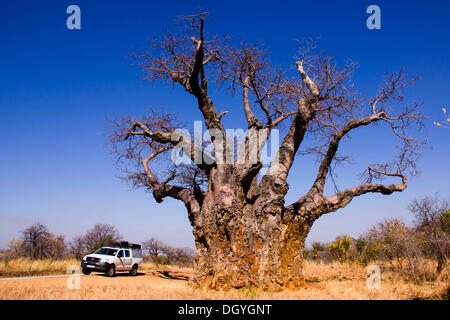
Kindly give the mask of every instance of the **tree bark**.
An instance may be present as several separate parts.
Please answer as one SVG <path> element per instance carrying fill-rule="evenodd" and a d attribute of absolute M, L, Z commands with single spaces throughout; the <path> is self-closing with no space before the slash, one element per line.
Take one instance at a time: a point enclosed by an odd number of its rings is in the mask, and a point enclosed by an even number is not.
<path fill-rule="evenodd" d="M 289 221 L 276 214 L 270 214 L 260 217 L 255 216 L 251 205 L 246 204 L 242 207 L 237 203 L 229 207 L 222 206 L 218 207 L 207 205 L 204 210 L 201 224 L 193 228 L 197 250 L 195 261 L 195 272 L 194 282 L 200 286 L 218 289 L 253 287 L 265 289 L 275 289 L 299 287 L 304 284 L 302 273 L 302 258 L 305 238 L 310 228 L 296 219 Z"/>
<path fill-rule="evenodd" d="M 304 242 L 312 223 L 290 210 L 284 209 L 284 200 L 281 195 L 277 200 L 260 194 L 256 201 L 245 197 L 240 186 L 221 185 L 206 194 L 199 212 L 190 215 L 197 252 L 194 264 L 194 276 L 193 281 L 197 286 L 220 289 L 255 287 L 267 290 L 276 290 L 284 288 L 296 288 L 304 285 L 304 280 L 302 272 Z"/>
<path fill-rule="evenodd" d="M 199 286 L 217 289 L 244 288 L 254 287 L 266 290 L 280 290 L 284 288 L 296 288 L 304 286 L 305 282 L 303 274 L 303 251 L 306 238 L 314 221 L 324 214 L 335 211 L 351 202 L 354 196 L 369 192 L 383 192 L 387 194 L 403 190 L 404 185 L 366 185 L 346 190 L 340 194 L 327 197 L 318 192 L 311 191 L 292 205 L 285 206 L 284 196 L 287 192 L 288 184 L 277 176 L 272 177 L 268 188 L 258 190 L 254 198 L 248 199 L 249 189 L 241 186 L 232 177 L 222 176 L 228 171 L 223 168 L 220 172 L 213 169 L 208 191 L 201 202 L 200 206 L 187 206 L 195 240 L 197 252 L 194 264 L 194 275 L 193 282 Z M 199 208 L 192 212 L 191 208 Z"/>

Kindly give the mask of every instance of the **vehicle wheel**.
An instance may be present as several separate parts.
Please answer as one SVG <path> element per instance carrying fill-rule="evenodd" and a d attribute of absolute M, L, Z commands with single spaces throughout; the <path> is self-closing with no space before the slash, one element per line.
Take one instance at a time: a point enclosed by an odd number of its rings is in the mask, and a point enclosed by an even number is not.
<path fill-rule="evenodd" d="M 115 271 L 115 267 L 114 265 L 110 265 L 105 274 L 108 277 L 114 277 L 116 272 Z"/>
<path fill-rule="evenodd" d="M 92 272 L 90 270 L 86 269 L 82 269 L 82 273 L 85 275 L 88 275 Z"/>
<path fill-rule="evenodd" d="M 137 275 L 138 267 L 137 265 L 134 265 L 130 271 L 130 275 L 132 276 L 136 276 Z"/>

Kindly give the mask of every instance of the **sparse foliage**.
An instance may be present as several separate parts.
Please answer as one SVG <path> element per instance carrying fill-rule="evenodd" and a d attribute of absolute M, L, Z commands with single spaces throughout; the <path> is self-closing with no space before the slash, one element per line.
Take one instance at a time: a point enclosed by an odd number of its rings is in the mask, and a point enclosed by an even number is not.
<path fill-rule="evenodd" d="M 418 200 L 414 200 L 410 203 L 409 208 L 410 212 L 414 214 L 416 220 L 415 225 L 417 236 L 420 239 L 423 252 L 429 257 L 438 260 L 437 272 L 442 272 L 448 263 L 448 257 L 450 253 L 450 236 L 448 232 L 448 213 L 450 206 L 450 202 L 441 200 L 436 196 L 432 197 L 428 197 Z"/>
<path fill-rule="evenodd" d="M 444 210 L 441 215 L 439 219 L 441 224 L 442 229 L 446 234 L 450 235 L 450 210 Z"/>
<path fill-rule="evenodd" d="M 150 238 L 149 240 L 144 241 L 142 245 L 142 249 L 149 253 L 150 257 L 151 257 L 153 262 L 157 264 L 159 263 L 158 257 L 163 253 L 166 246 L 163 242 L 159 240 L 154 238 Z"/>
<path fill-rule="evenodd" d="M 69 250 L 72 255 L 79 259 L 87 253 L 91 253 L 100 248 L 104 246 L 110 245 L 120 240 L 122 237 L 116 227 L 112 225 L 107 224 L 97 223 L 89 230 L 83 235 L 76 236 L 69 244 Z"/>
<path fill-rule="evenodd" d="M 367 245 L 367 240 L 362 236 L 360 236 L 357 240 L 356 238 L 355 244 L 356 250 L 359 255 L 362 255 Z"/>
<path fill-rule="evenodd" d="M 69 250 L 70 254 L 74 256 L 76 259 L 80 260 L 84 256 L 87 251 L 86 244 L 85 240 L 83 236 L 76 236 L 69 244 Z"/>
<path fill-rule="evenodd" d="M 370 229 L 367 235 L 368 245 L 368 250 L 373 252 L 375 256 L 386 261 L 394 261 L 400 265 L 402 264 L 403 259 L 407 257 L 409 253 L 410 241 L 410 231 L 406 224 L 396 219 L 390 219 L 378 223 Z"/>
<path fill-rule="evenodd" d="M 319 259 L 320 255 L 321 252 L 325 251 L 325 246 L 319 242 L 313 242 L 312 245 L 312 257 L 317 260 Z"/>
<path fill-rule="evenodd" d="M 107 224 L 98 223 L 83 236 L 85 245 L 87 252 L 92 252 L 104 246 L 109 245 L 120 240 L 122 237 L 118 231 L 115 226 Z"/>
<path fill-rule="evenodd" d="M 193 260 L 195 253 L 194 249 L 188 248 L 176 248 L 166 244 L 158 239 L 152 237 L 148 240 L 143 242 L 143 250 L 149 253 L 152 260 L 155 264 L 172 264 L 177 265 L 181 267 L 185 267 L 192 266 Z"/>
<path fill-rule="evenodd" d="M 46 258 L 57 259 L 63 257 L 66 246 L 64 240 L 64 236 L 60 235 L 58 236 L 51 233 L 45 225 L 38 223 L 36 223 L 22 231 L 22 238 L 20 242 L 11 243 L 14 251 L 22 253 L 23 255 L 32 259 L 42 259 Z"/>

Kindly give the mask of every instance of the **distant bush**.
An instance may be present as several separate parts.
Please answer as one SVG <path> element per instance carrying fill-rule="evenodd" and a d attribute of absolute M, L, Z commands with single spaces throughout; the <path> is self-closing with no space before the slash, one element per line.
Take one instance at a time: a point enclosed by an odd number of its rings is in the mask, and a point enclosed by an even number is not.
<path fill-rule="evenodd" d="M 343 235 L 345 236 L 338 237 L 328 246 L 331 254 L 334 258 L 341 262 L 348 260 L 349 260 L 350 257 L 352 252 L 352 241 L 353 241 L 351 237 L 347 235 Z"/>
<path fill-rule="evenodd" d="M 2 257 L 3 260 L 10 260 L 18 258 L 28 258 L 32 260 L 46 259 L 55 260 L 64 258 L 66 253 L 66 245 L 64 240 L 64 236 L 52 234 L 44 224 L 36 223 L 21 231 L 22 235 L 20 239 L 12 239 L 8 244 L 8 249 L 3 252 Z"/>
<path fill-rule="evenodd" d="M 187 248 L 176 248 L 166 244 L 157 239 L 153 237 L 143 242 L 142 248 L 145 254 L 150 258 L 152 262 L 156 264 L 169 265 L 176 265 L 182 267 L 192 267 L 195 254 L 195 252 L 193 249 Z"/>
<path fill-rule="evenodd" d="M 379 259 L 387 261 L 395 261 L 401 264 L 402 259 L 408 256 L 411 245 L 411 234 L 409 228 L 402 222 L 397 219 L 390 219 L 378 223 L 370 229 L 366 236 L 367 240 L 367 253 L 370 258 L 370 260 Z"/>
<path fill-rule="evenodd" d="M 417 282 L 428 281 L 434 280 L 437 276 L 437 274 L 430 263 L 430 260 L 426 259 L 426 254 L 423 250 L 424 243 L 419 234 L 416 228 L 409 228 L 402 222 L 397 219 L 389 219 L 378 223 L 371 228 L 366 237 L 367 241 L 367 245 L 364 254 L 366 260 L 384 261 L 392 269 L 400 275 L 402 275 Z"/>
<path fill-rule="evenodd" d="M 410 212 L 415 216 L 415 233 L 420 242 L 422 254 L 428 258 L 434 259 L 437 263 L 437 272 L 440 273 L 448 267 L 448 257 L 450 253 L 450 202 L 440 199 L 436 196 L 432 197 L 426 197 L 418 200 L 414 200 L 410 203 L 409 208 Z"/>
<path fill-rule="evenodd" d="M 447 234 L 450 235 L 450 210 L 444 210 L 439 218 L 442 230 Z"/>
<path fill-rule="evenodd" d="M 118 231 L 115 226 L 109 224 L 97 223 L 89 230 L 83 235 L 75 237 L 69 245 L 69 249 L 72 255 L 78 259 L 87 254 L 92 253 L 101 247 L 110 245 L 120 240 L 122 237 Z"/>

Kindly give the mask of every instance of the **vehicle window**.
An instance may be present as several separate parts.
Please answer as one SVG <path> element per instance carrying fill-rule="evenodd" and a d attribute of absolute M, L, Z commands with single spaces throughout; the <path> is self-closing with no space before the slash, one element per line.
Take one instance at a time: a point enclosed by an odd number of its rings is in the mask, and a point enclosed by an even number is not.
<path fill-rule="evenodd" d="M 125 250 L 125 257 L 130 257 L 130 253 L 129 250 Z"/>
<path fill-rule="evenodd" d="M 106 255 L 115 256 L 117 252 L 117 249 L 107 248 L 101 248 L 96 251 L 95 250 L 95 254 Z"/>
<path fill-rule="evenodd" d="M 122 258 L 120 257 L 124 257 L 124 253 L 123 250 L 120 250 L 117 256 L 117 257 Z"/>

